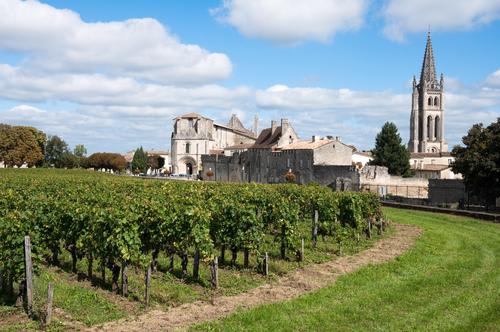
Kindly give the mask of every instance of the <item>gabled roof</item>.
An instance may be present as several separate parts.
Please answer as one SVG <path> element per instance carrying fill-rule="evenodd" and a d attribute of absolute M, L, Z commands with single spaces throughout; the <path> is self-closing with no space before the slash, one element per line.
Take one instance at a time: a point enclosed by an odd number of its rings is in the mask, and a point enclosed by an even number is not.
<path fill-rule="evenodd" d="M 282 128 L 283 127 L 279 126 L 275 129 L 274 133 L 272 133 L 271 128 L 267 128 L 261 131 L 260 135 L 258 136 L 256 141 L 255 144 L 250 147 L 252 149 L 265 149 L 272 148 L 277 145 L 279 140 L 281 137 Z"/>

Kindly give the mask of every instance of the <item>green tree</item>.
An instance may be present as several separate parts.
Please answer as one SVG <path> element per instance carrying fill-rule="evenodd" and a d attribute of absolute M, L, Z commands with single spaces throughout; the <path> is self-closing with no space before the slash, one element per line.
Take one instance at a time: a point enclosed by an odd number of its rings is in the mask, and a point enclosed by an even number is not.
<path fill-rule="evenodd" d="M 62 158 L 65 154 L 69 152 L 67 143 L 56 135 L 52 136 L 49 136 L 45 148 L 45 160 L 47 164 L 51 166 L 60 167 Z"/>
<path fill-rule="evenodd" d="M 74 149 L 73 154 L 77 157 L 85 157 L 87 153 L 87 151 L 86 147 L 82 144 L 77 144 Z"/>
<path fill-rule="evenodd" d="M 44 147 L 46 136 L 44 133 L 32 127 L 24 126 L 12 126 L 0 124 L 0 160 L 4 161 L 7 166 L 20 166 L 26 163 L 29 167 L 41 165 L 44 158 Z"/>
<path fill-rule="evenodd" d="M 409 160 L 410 154 L 405 145 L 403 145 L 397 128 L 395 124 L 391 122 L 386 122 L 379 133 L 377 134 L 376 139 L 375 147 L 372 151 L 373 159 L 370 163 L 370 165 L 378 165 L 387 167 L 390 174 L 394 175 L 407 176 L 411 175 Z"/>
<path fill-rule="evenodd" d="M 462 141 L 465 146 L 455 146 L 451 153 L 455 158 L 452 168 L 455 173 L 462 173 L 465 184 L 468 190 L 475 194 L 485 202 L 487 206 L 495 204 L 495 199 L 500 196 L 500 118 L 495 122 L 491 123 L 488 127 L 484 128 L 482 123 L 476 124 L 469 130 L 467 135 L 462 138 Z"/>
<path fill-rule="evenodd" d="M 133 158 L 131 165 L 131 168 L 134 173 L 144 173 L 147 171 L 148 165 L 148 157 L 141 146 L 140 148 L 136 149 Z"/>

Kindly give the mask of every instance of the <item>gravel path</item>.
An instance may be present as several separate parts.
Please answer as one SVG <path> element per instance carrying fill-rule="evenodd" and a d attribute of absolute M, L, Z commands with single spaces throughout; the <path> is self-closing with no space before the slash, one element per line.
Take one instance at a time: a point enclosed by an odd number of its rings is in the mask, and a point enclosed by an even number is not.
<path fill-rule="evenodd" d="M 329 285 L 342 275 L 353 272 L 367 265 L 386 262 L 402 254 L 411 247 L 420 233 L 420 229 L 414 226 L 395 224 L 395 234 L 379 241 L 371 248 L 363 251 L 356 255 L 343 257 L 321 264 L 311 265 L 293 272 L 275 283 L 263 285 L 247 292 L 232 296 L 221 296 L 214 299 L 213 303 L 200 301 L 182 305 L 166 311 L 152 310 L 140 316 L 111 322 L 88 330 L 92 331 L 137 331 L 182 330 L 193 324 L 221 318 L 227 316 L 239 308 L 244 309 L 252 308 L 263 304 L 288 300 L 303 294 Z"/>

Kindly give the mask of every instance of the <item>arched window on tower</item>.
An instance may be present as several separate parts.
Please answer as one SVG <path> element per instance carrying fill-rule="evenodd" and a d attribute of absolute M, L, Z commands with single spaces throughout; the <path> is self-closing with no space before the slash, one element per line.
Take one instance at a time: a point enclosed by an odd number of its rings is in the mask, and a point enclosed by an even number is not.
<path fill-rule="evenodd" d="M 428 101 L 428 106 L 432 106 L 432 101 L 433 101 L 431 96 L 430 98 L 429 96 Z"/>
<path fill-rule="evenodd" d="M 434 99 L 434 106 L 438 106 L 439 104 L 439 99 L 440 98 L 436 97 Z"/>
<path fill-rule="evenodd" d="M 427 139 L 431 139 L 432 135 L 432 132 L 431 132 L 433 128 L 432 120 L 432 116 L 429 115 L 427 119 Z"/>
<path fill-rule="evenodd" d="M 436 140 L 440 140 L 441 138 L 441 130 L 440 117 L 438 116 L 436 116 L 435 121 L 435 134 Z"/>

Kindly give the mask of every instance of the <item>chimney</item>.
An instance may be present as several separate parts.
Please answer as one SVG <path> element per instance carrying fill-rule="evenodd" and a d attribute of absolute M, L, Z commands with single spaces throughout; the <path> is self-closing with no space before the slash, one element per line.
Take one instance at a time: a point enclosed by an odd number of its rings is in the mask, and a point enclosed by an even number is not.
<path fill-rule="evenodd" d="M 336 136 L 335 139 L 336 141 L 341 142 L 341 140 L 339 136 Z"/>
<path fill-rule="evenodd" d="M 282 134 L 286 132 L 287 131 L 289 127 L 289 123 L 288 119 L 282 118 L 281 121 L 281 130 Z"/>
<path fill-rule="evenodd" d="M 254 129 L 253 127 L 255 135 L 258 136 L 259 132 L 258 134 L 258 128 L 259 118 L 257 113 L 254 118 Z"/>
<path fill-rule="evenodd" d="M 275 132 L 277 127 L 277 124 L 275 120 L 272 120 L 271 123 L 271 134 L 272 136 Z"/>
<path fill-rule="evenodd" d="M 312 142 L 316 142 L 320 139 L 318 135 L 313 135 L 312 138 Z"/>

